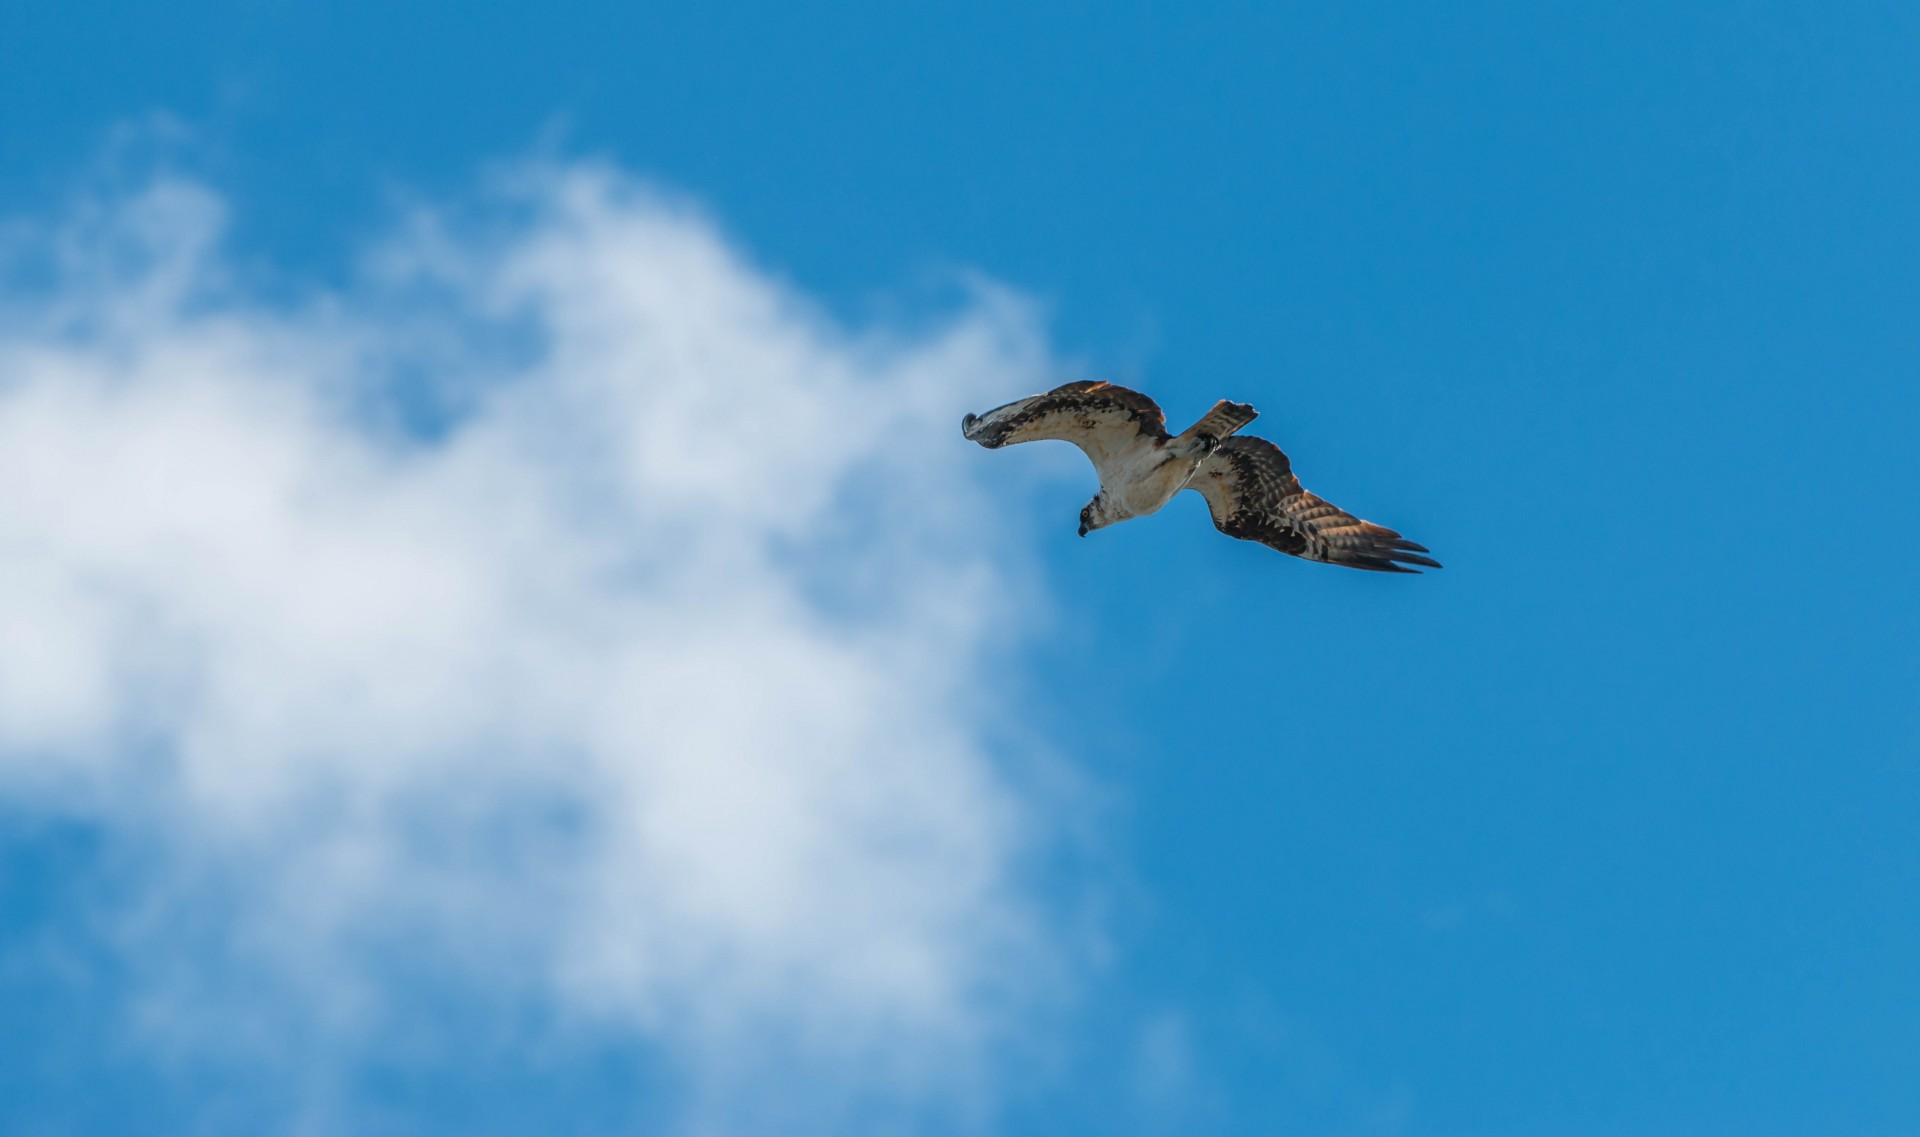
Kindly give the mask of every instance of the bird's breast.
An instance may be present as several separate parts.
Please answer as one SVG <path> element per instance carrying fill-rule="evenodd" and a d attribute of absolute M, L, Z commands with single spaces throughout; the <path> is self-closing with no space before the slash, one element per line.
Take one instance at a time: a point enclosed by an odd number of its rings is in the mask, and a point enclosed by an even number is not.
<path fill-rule="evenodd" d="M 1115 484 L 1107 487 L 1108 496 L 1117 500 L 1131 516 L 1141 516 L 1155 512 L 1183 488 L 1198 467 L 1197 459 L 1169 456 L 1164 450 L 1155 449 L 1126 464 Z"/>

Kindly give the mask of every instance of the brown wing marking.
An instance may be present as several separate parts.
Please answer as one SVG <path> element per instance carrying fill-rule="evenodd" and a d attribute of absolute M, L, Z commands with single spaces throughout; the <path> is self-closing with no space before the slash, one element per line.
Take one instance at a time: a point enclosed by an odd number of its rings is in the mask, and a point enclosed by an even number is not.
<path fill-rule="evenodd" d="M 1272 442 L 1256 437 L 1236 436 L 1225 439 L 1217 450 L 1204 461 L 1189 484 L 1206 498 L 1216 528 L 1235 538 L 1256 541 L 1297 557 L 1365 570 L 1385 572 L 1418 572 L 1411 565 L 1440 568 L 1423 546 L 1403 538 L 1398 532 L 1353 516 L 1303 488 L 1292 472 L 1289 458 Z"/>
<path fill-rule="evenodd" d="M 1120 450 L 1141 441 L 1158 442 L 1168 438 L 1162 409 L 1145 394 L 1101 381 L 1082 381 L 1065 384 L 1045 393 L 1017 401 L 979 415 L 967 415 L 963 420 L 963 434 L 988 449 L 1037 440 L 1066 440 L 1081 446 L 1098 465 Z"/>

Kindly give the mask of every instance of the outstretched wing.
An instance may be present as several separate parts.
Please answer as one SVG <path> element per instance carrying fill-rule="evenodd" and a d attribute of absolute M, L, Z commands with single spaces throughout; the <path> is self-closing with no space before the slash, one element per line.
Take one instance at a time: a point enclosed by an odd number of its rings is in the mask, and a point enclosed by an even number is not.
<path fill-rule="evenodd" d="M 1074 443 L 1086 452 L 1097 468 L 1104 471 L 1114 459 L 1145 443 L 1151 444 L 1168 438 L 1163 411 L 1149 396 L 1098 380 L 1068 383 L 1046 393 L 1019 400 L 977 416 L 970 414 L 963 419 L 964 437 L 990 448 L 1037 440 L 1062 440 Z"/>
<path fill-rule="evenodd" d="M 1292 472 L 1288 457 L 1272 442 L 1257 437 L 1235 436 L 1226 440 L 1203 462 L 1188 485 L 1206 497 L 1215 526 L 1231 537 L 1255 541 L 1303 558 L 1374 571 L 1391 572 L 1419 572 L 1405 564 L 1441 568 L 1424 547 L 1406 539 L 1393 530 L 1355 517 L 1304 489 Z"/>

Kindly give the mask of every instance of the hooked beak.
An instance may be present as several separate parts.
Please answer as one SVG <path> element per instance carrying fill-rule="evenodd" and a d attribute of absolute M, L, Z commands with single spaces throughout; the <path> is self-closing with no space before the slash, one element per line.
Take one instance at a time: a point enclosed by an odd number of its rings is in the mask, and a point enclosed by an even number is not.
<path fill-rule="evenodd" d="M 1078 528 L 1078 534 L 1082 539 L 1088 534 L 1088 528 L 1083 521 Z"/>

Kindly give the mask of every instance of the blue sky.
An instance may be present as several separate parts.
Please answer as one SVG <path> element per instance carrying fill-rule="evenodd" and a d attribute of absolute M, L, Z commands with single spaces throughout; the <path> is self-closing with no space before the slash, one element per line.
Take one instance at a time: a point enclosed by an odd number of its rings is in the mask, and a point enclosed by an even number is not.
<path fill-rule="evenodd" d="M 0 204 L 7 249 L 0 430 L 102 447 L 0 489 L 10 528 L 18 579 L 66 598 L 84 562 L 221 650 L 197 659 L 259 717 L 127 719 L 186 680 L 165 661 L 98 689 L 13 650 L 0 696 L 0 1129 L 41 1133 L 883 1131 L 1483 1134 L 1903 1134 L 1920 1128 L 1920 874 L 1914 479 L 1920 294 L 1918 17 L 1899 5 L 1338 5 L 759 6 L 182 4 L 160 9 L 14 0 L 0 14 Z M 785 923 L 623 892 L 607 866 L 680 864 L 648 841 L 597 861 L 517 851 L 572 828 L 439 801 L 477 763 L 519 787 L 570 690 L 490 715 L 443 691 L 345 718 L 427 737 L 370 865 L 404 869 L 405 891 L 343 890 L 348 961 L 258 945 L 342 935 L 341 924 L 270 902 L 346 822 L 321 807 L 269 846 L 290 875 L 240 879 L 254 835 L 198 836 L 322 785 L 377 786 L 395 734 L 345 731 L 311 754 L 271 727 L 398 648 L 381 638 L 381 565 L 469 566 L 508 558 L 483 527 L 437 520 L 500 485 L 539 487 L 501 507 L 550 548 L 472 586 L 504 650 L 473 659 L 632 665 L 640 705 L 751 641 L 764 722 L 737 745 L 789 756 L 768 808 L 801 831 L 850 779 L 877 795 L 847 808 L 878 836 L 821 855 L 844 870 Z M 1225 396 L 1254 403 L 1310 489 L 1431 546 L 1448 568 L 1416 579 L 1338 572 L 1219 537 L 1193 494 L 1154 518 L 1075 539 L 1091 478 L 1071 452 L 971 450 L 958 416 L 1083 373 L 1139 385 L 1183 421 Z M 789 424 L 875 402 L 920 451 L 861 440 L 844 461 L 789 454 L 821 496 L 800 532 L 750 502 L 781 480 L 746 453 L 711 487 L 648 466 L 610 532 L 583 521 L 625 462 L 523 457 L 591 445 L 595 415 L 686 404 L 767 375 L 733 432 L 772 446 Z M 327 593 L 338 638 L 280 614 L 303 603 L 302 558 L 263 556 L 254 616 L 148 568 L 180 542 L 234 565 L 266 546 L 223 515 L 308 533 L 368 587 Z M 608 719 L 659 760 L 622 785 L 635 805 L 765 789 L 766 769 L 729 766 L 731 733 L 668 718 Z M 128 528 L 114 455 L 209 438 L 206 478 L 185 474 L 148 546 L 65 536 Z M 318 406 L 363 381 L 400 426 L 356 425 L 245 393 L 282 372 Z M 19 602 L 35 651 L 91 661 L 94 607 Z M 129 785 L 187 785 L 202 753 L 220 786 L 255 768 L 300 769 L 260 799 L 168 790 L 151 809 Z M 193 496 L 311 450 L 260 514 Z M 759 1025 L 824 1091 L 710 1053 Z M 675 849 L 727 887 L 779 869 L 697 834 Z M 685 559 L 714 573 L 666 599 L 576 566 L 606 556 L 638 580 Z M 439 913 L 436 896 L 505 858 L 518 868 L 503 901 Z M 150 304 L 113 251 L 130 241 L 194 282 Z M 685 971 L 604 962 L 687 918 Z M 185 379 L 127 380 L 144 357 L 228 367 L 210 404 Z M 783 551 L 749 573 L 700 517 L 721 516 Z M 660 649 L 652 658 L 553 630 L 601 622 Z M 868 462 L 914 498 L 838 496 Z M 597 296 L 626 288 L 646 329 L 598 323 Z M 474 423 L 471 467 L 437 447 L 447 421 Z M 595 408 L 538 435 L 514 427 L 572 399 Z M 872 692 L 907 706 L 899 723 L 859 717 Z M 231 351 L 202 318 L 211 310 L 254 337 Z M 538 784 L 569 814 L 592 781 Z M 583 921 L 575 939 L 541 939 L 553 911 Z M 467 639 L 422 638 L 431 673 Z M 572 365 L 636 385 L 570 388 Z M 684 753 L 727 777 L 673 782 Z M 735 951 L 769 970 L 724 971 L 701 960 Z M 583 879 L 618 901 L 570 907 Z M 629 565 L 601 537 L 663 559 Z M 507 410 L 470 409 L 503 382 Z"/>

